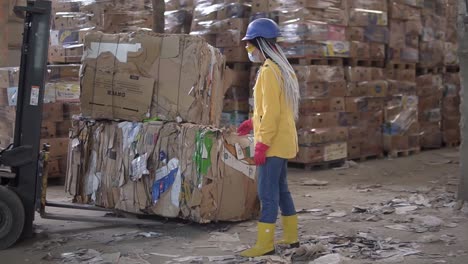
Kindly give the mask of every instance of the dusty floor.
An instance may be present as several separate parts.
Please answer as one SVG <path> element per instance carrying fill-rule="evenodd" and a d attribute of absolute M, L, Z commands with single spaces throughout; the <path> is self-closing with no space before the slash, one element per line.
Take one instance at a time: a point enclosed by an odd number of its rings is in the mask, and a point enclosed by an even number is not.
<path fill-rule="evenodd" d="M 290 170 L 290 187 L 298 209 L 305 209 L 300 215 L 301 241 L 311 244 L 320 241 L 325 245 L 335 237 L 345 238 L 340 246 L 334 241 L 335 250 L 343 254 L 358 257 L 353 263 L 397 263 L 420 264 L 445 263 L 468 264 L 468 210 L 454 211 L 452 201 L 457 189 L 458 170 L 458 155 L 455 149 L 445 149 L 392 160 L 371 160 L 347 169 L 319 171 Z M 120 259 L 120 263 L 182 263 L 181 257 L 204 256 L 203 260 L 188 259 L 195 263 L 248 263 L 239 259 L 222 262 L 222 258 L 210 260 L 207 256 L 219 256 L 236 255 L 236 251 L 253 242 L 255 235 L 255 221 L 235 224 L 225 223 L 202 226 L 180 222 L 168 222 L 158 227 L 112 227 L 95 224 L 45 220 L 38 218 L 36 222 L 38 234 L 35 239 L 24 241 L 11 249 L 0 252 L 0 263 L 10 264 L 25 263 L 75 263 L 115 263 L 110 259 Z M 398 203 L 411 202 L 404 208 L 417 209 L 401 215 L 391 211 L 383 215 L 369 209 L 366 213 L 353 212 L 353 206 L 358 206 L 364 210 L 388 203 L 395 198 L 403 198 Z M 382 258 L 382 243 L 408 249 L 407 256 L 399 255 Z M 375 252 L 365 252 L 366 243 L 361 240 L 351 248 L 348 243 L 357 237 L 373 237 Z M 67 201 L 60 187 L 54 187 L 49 193 L 49 200 Z M 422 223 L 411 219 L 420 216 L 435 216 L 439 223 Z M 304 186 L 303 182 L 312 179 L 329 182 L 324 186 Z M 80 249 L 87 254 L 79 260 L 72 255 L 64 255 L 60 258 L 60 253 L 75 252 Z M 263 263 L 283 263 L 278 257 Z M 386 226 L 412 229 L 404 231 L 387 228 Z M 367 258 L 370 254 L 375 257 L 374 253 L 379 254 L 379 260 Z M 146 232 L 150 238 L 137 235 L 141 232 Z M 424 206 L 425 199 L 431 203 Z M 412 207 L 416 202 L 418 209 Z M 281 251 L 285 254 L 291 251 Z"/>

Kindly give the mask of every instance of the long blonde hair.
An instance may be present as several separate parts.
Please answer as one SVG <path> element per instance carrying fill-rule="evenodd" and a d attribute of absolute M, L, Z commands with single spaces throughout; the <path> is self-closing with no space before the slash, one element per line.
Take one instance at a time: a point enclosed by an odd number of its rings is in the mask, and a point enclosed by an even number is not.
<path fill-rule="evenodd" d="M 272 43 L 268 41 L 263 38 L 258 38 L 258 45 L 265 58 L 269 57 L 278 65 L 281 71 L 282 76 L 276 76 L 278 81 L 279 82 L 283 81 L 283 88 L 286 99 L 288 104 L 291 108 L 294 115 L 294 119 L 297 120 L 299 115 L 299 105 L 300 97 L 299 86 L 297 78 L 295 72 L 293 68 L 287 59 L 284 53 L 280 47 L 277 43 Z"/>

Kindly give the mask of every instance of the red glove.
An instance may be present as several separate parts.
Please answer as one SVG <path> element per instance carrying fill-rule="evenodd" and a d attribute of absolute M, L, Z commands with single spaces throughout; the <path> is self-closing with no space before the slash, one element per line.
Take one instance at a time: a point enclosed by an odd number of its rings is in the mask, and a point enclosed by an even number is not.
<path fill-rule="evenodd" d="M 244 121 L 239 127 L 237 131 L 238 135 L 240 136 L 244 136 L 250 133 L 253 128 L 253 124 L 251 119 L 247 119 L 249 120 Z"/>
<path fill-rule="evenodd" d="M 260 142 L 258 142 L 255 147 L 255 150 L 254 159 L 257 166 L 261 166 L 261 165 L 265 164 L 266 160 L 266 153 L 269 148 L 270 147 Z"/>

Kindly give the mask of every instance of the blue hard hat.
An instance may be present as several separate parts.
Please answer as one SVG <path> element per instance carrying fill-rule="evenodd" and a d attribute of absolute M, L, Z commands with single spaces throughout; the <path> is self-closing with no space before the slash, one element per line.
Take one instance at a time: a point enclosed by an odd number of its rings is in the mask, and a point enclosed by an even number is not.
<path fill-rule="evenodd" d="M 268 39 L 271 39 L 276 38 L 280 36 L 280 30 L 277 24 L 273 20 L 266 18 L 258 18 L 250 23 L 248 26 L 247 30 L 246 35 L 242 40 L 251 40 L 256 38 L 261 37 Z"/>

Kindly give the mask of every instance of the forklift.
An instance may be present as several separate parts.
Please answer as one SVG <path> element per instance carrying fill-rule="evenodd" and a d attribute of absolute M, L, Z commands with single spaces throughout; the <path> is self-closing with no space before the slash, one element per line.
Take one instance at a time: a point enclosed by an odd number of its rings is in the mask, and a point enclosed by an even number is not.
<path fill-rule="evenodd" d="M 36 211 L 43 219 L 65 220 L 125 225 L 160 225 L 160 222 L 135 218 L 122 218 L 120 212 L 90 205 L 83 205 L 67 203 L 50 202 L 46 200 L 48 145 L 40 146 L 43 101 L 47 68 L 47 63 L 51 14 L 51 2 L 44 0 L 29 1 L 26 6 L 15 6 L 14 11 L 16 15 L 24 19 L 24 27 L 18 88 L 17 94 L 16 117 L 13 143 L 7 148 L 0 151 L 0 250 L 6 249 L 12 246 L 21 239 L 31 238 L 34 234 L 33 225 Z M 72 215 L 46 213 L 46 207 L 112 212 L 116 217 Z"/>

